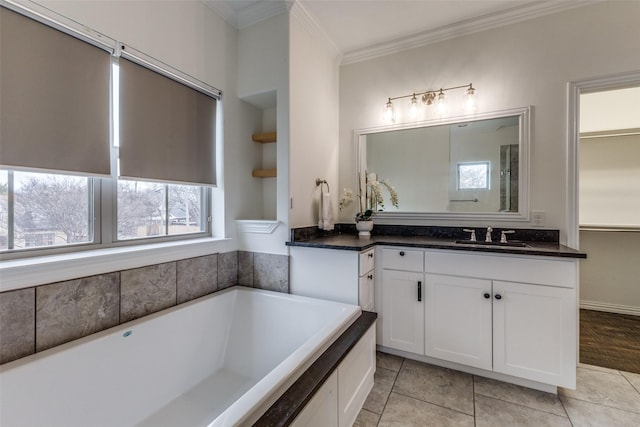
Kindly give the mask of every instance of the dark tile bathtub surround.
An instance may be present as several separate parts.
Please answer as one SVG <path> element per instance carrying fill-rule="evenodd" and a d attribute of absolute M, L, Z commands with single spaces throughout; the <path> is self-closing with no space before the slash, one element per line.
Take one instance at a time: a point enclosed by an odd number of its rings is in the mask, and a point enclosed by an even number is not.
<path fill-rule="evenodd" d="M 176 281 L 177 289 L 177 303 L 179 304 L 214 292 L 218 290 L 218 260 L 221 255 L 216 254 L 177 261 Z"/>
<path fill-rule="evenodd" d="M 254 253 L 247 251 L 238 251 L 238 279 L 237 284 L 245 286 L 253 286 L 254 282 Z"/>
<path fill-rule="evenodd" d="M 20 358 L 31 354 L 35 352 L 35 288 L 28 288 L 8 292 L 0 293 L 0 363 Z"/>
<path fill-rule="evenodd" d="M 239 272 L 238 255 L 238 251 L 234 251 L 232 252 L 222 253 L 218 255 L 218 290 L 221 290 L 239 284 L 238 279 Z"/>
<path fill-rule="evenodd" d="M 100 331 L 238 284 L 284 292 L 288 292 L 289 256 L 233 251 L 148 266 L 0 293 L 0 363 L 5 363 Z"/>
<path fill-rule="evenodd" d="M 36 330 L 35 339 L 37 352 L 83 337 L 119 324 L 120 296 L 120 273 L 116 272 L 46 285 L 36 287 Z"/>
<path fill-rule="evenodd" d="M 285 255 L 270 254 L 264 253 L 254 253 L 253 283 L 253 287 L 261 289 L 270 290 L 281 292 L 288 293 L 289 289 L 289 257 Z"/>
<path fill-rule="evenodd" d="M 145 267 L 121 271 L 121 299 L 120 318 L 121 322 L 129 321 L 164 309 L 177 304 L 176 262 L 169 262 Z"/>

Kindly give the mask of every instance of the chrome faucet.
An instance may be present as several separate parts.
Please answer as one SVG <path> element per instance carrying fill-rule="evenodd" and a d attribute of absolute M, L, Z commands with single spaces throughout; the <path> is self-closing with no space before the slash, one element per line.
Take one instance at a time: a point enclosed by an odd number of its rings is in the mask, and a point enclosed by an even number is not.
<path fill-rule="evenodd" d="M 492 236 L 491 234 L 493 230 L 491 226 L 490 225 L 487 229 L 486 233 L 485 242 L 492 242 Z"/>
<path fill-rule="evenodd" d="M 464 232 L 471 233 L 470 237 L 470 241 L 475 242 L 476 240 L 476 234 L 475 229 L 463 229 Z"/>
<path fill-rule="evenodd" d="M 502 230 L 501 233 L 500 243 L 507 243 L 507 239 L 506 235 L 515 233 L 515 231 L 513 230 Z"/>

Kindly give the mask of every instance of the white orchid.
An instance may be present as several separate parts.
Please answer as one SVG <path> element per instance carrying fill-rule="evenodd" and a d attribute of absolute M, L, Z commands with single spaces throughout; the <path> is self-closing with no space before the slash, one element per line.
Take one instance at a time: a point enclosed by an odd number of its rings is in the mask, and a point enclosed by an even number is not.
<path fill-rule="evenodd" d="M 370 220 L 373 212 L 384 209 L 384 200 L 382 192 L 382 187 L 386 188 L 390 196 L 390 202 L 394 207 L 398 208 L 398 194 L 394 187 L 389 184 L 386 180 L 378 180 L 377 174 L 373 173 L 364 172 L 364 187 L 362 183 L 361 175 L 358 176 L 359 188 L 358 194 L 354 194 L 353 190 L 345 188 L 340 199 L 340 209 L 347 207 L 357 198 L 359 202 L 359 210 L 355 216 L 356 222 Z"/>

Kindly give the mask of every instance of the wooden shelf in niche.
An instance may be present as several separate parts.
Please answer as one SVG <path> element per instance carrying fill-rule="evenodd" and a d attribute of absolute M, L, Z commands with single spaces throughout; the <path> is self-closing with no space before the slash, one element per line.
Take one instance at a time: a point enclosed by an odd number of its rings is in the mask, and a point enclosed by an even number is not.
<path fill-rule="evenodd" d="M 254 177 L 265 178 L 272 177 L 276 177 L 277 175 L 277 170 L 278 169 L 275 168 L 271 169 L 259 169 L 253 170 L 252 175 Z"/>
<path fill-rule="evenodd" d="M 253 134 L 251 139 L 255 142 L 262 143 L 272 143 L 277 141 L 277 133 L 275 132 L 267 132 L 265 133 L 261 133 Z"/>
<path fill-rule="evenodd" d="M 277 132 L 266 132 L 264 133 L 258 133 L 252 135 L 252 141 L 260 143 L 273 143 L 277 141 Z M 272 169 L 257 169 L 252 171 L 252 176 L 255 177 L 264 178 L 277 177 L 277 168 Z"/>

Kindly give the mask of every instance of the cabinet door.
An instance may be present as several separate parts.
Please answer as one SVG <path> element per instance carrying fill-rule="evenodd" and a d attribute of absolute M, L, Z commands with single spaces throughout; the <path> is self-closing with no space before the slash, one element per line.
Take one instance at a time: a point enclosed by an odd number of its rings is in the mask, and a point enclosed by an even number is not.
<path fill-rule="evenodd" d="M 371 270 L 363 276 L 359 278 L 359 304 L 363 310 L 368 311 L 374 311 L 375 307 L 374 300 L 374 272 L 375 271 Z"/>
<path fill-rule="evenodd" d="M 532 380 L 571 388 L 575 388 L 576 356 L 577 337 L 576 330 L 576 311 L 575 290 L 563 288 L 509 282 L 493 281 L 494 296 L 493 307 L 494 333 L 494 371 L 516 376 Z"/>
<path fill-rule="evenodd" d="M 338 400 L 337 396 L 338 392 L 338 373 L 336 369 L 332 374 L 295 419 L 291 425 L 293 427 L 338 427 Z"/>
<path fill-rule="evenodd" d="M 492 314 L 491 281 L 473 278 L 428 274 L 424 277 L 426 282 L 425 309 L 425 354 L 429 356 L 480 368 L 492 370 Z"/>
<path fill-rule="evenodd" d="M 381 345 L 397 349 L 420 354 L 424 354 L 424 314 L 423 295 L 418 295 L 424 293 L 423 284 L 423 274 L 402 271 L 388 270 L 383 270 L 382 297 L 383 308 L 381 321 L 383 326 L 382 339 Z"/>

